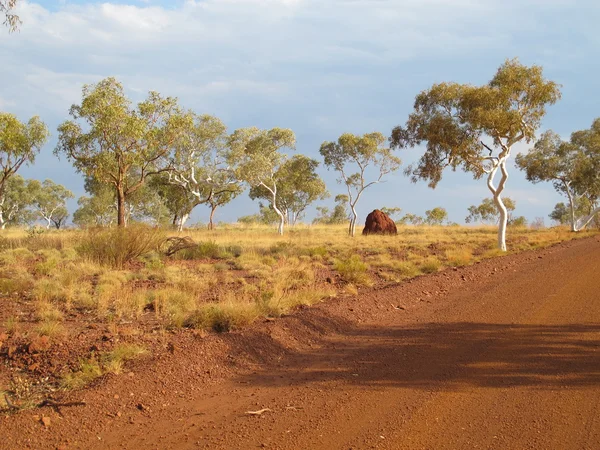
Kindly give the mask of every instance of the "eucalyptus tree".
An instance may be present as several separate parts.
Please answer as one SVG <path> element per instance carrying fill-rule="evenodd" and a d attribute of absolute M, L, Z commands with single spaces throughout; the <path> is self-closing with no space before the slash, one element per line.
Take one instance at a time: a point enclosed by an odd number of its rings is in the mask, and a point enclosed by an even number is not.
<path fill-rule="evenodd" d="M 397 216 L 401 213 L 402 209 L 398 207 L 383 207 L 379 209 L 391 218 L 394 216 Z"/>
<path fill-rule="evenodd" d="M 210 230 L 214 230 L 214 218 L 216 211 L 219 207 L 227 204 L 236 197 L 243 192 L 242 186 L 238 184 L 233 184 L 224 189 L 214 192 L 214 191 L 208 196 L 207 203 L 210 209 L 208 228 Z"/>
<path fill-rule="evenodd" d="M 318 216 L 313 221 L 313 223 L 324 224 L 341 224 L 345 222 L 349 219 L 349 214 L 347 208 L 348 200 L 348 196 L 344 194 L 339 194 L 334 198 L 335 204 L 334 210 L 330 212 L 329 208 L 325 207 L 317 207 Z"/>
<path fill-rule="evenodd" d="M 116 223 L 117 213 L 115 193 L 111 186 L 97 181 L 91 177 L 85 177 L 84 188 L 88 195 L 80 197 L 77 201 L 78 208 L 73 212 L 73 223 L 81 227 L 96 226 L 110 226 Z"/>
<path fill-rule="evenodd" d="M 67 200 L 74 198 L 73 193 L 61 185 L 55 183 L 51 180 L 47 179 L 41 183 L 37 180 L 31 180 L 29 183 L 30 194 L 32 198 L 32 206 L 39 218 L 46 221 L 46 228 L 48 229 L 53 225 L 58 228 L 63 225 L 68 215 L 66 204 Z"/>
<path fill-rule="evenodd" d="M 548 131 L 543 134 L 528 153 L 518 155 L 516 159 L 517 166 L 525 171 L 527 179 L 534 183 L 546 181 L 552 182 L 555 190 L 567 196 L 569 203 L 569 211 L 571 230 L 575 232 L 582 230 L 591 222 L 600 210 L 597 206 L 597 202 L 600 195 L 600 119 L 596 119 L 590 129 L 578 131 L 572 134 L 569 142 L 565 142 L 554 132 Z"/>
<path fill-rule="evenodd" d="M 201 199 L 192 194 L 179 184 L 174 184 L 170 182 L 168 177 L 163 175 L 158 177 L 153 177 L 147 185 L 161 198 L 162 202 L 168 210 L 170 217 L 171 226 L 181 232 L 185 224 L 190 216 L 193 209 L 198 205 L 202 203 Z"/>
<path fill-rule="evenodd" d="M 468 209 L 469 214 L 465 219 L 465 223 L 474 223 L 478 222 L 487 223 L 498 223 L 500 219 L 500 215 L 492 199 L 486 198 L 478 205 L 471 205 Z M 503 197 L 502 201 L 507 211 L 508 222 L 511 222 L 512 214 L 516 207 L 516 202 L 508 197 Z"/>
<path fill-rule="evenodd" d="M 419 226 L 417 225 L 422 225 L 425 221 L 426 220 L 422 217 L 412 213 L 406 213 L 398 222 L 403 225 L 409 224 Z"/>
<path fill-rule="evenodd" d="M 217 207 L 226 204 L 242 192 L 240 179 L 237 178 L 236 170 L 232 165 L 232 160 L 228 157 L 229 153 L 227 129 L 220 119 L 213 116 L 188 113 L 188 120 L 184 131 L 175 143 L 175 150 L 171 167 L 169 171 L 169 182 L 182 188 L 187 195 L 195 197 L 196 201 L 187 203 L 193 208 L 179 216 L 179 229 L 181 229 L 196 205 L 207 204 L 211 207 L 211 218 L 209 226 L 212 230 L 212 218 Z"/>
<path fill-rule="evenodd" d="M 433 226 L 438 225 L 436 226 L 442 225 L 445 220 L 447 220 L 448 216 L 447 210 L 441 207 L 436 207 L 432 209 L 425 212 L 425 221 L 428 225 Z"/>
<path fill-rule="evenodd" d="M 279 218 L 278 233 L 282 236 L 284 231 L 285 216 L 279 206 L 279 190 L 280 184 L 276 174 L 286 161 L 287 157 L 281 150 L 285 148 L 295 150 L 296 139 L 293 131 L 289 129 L 274 128 L 270 130 L 261 130 L 255 127 L 250 127 L 236 130 L 230 137 L 229 142 L 228 161 L 232 167 L 236 167 L 236 178 L 248 184 L 250 188 L 262 187 L 269 193 L 268 202 Z"/>
<path fill-rule="evenodd" d="M 0 211 L 0 228 L 4 229 L 9 225 L 25 224 L 35 221 L 35 215 L 31 210 L 31 206 L 33 202 L 32 190 L 30 186 L 30 181 L 25 179 L 18 174 L 7 179 L 4 188 L 2 208 Z"/>
<path fill-rule="evenodd" d="M 173 145 L 185 128 L 188 118 L 180 109 L 175 98 L 163 97 L 158 92 L 150 92 L 147 99 L 133 108 L 130 101 L 125 95 L 123 86 L 113 77 L 105 79 L 94 85 L 84 85 L 81 105 L 73 105 L 69 111 L 74 120 L 67 121 L 59 126 L 59 140 L 55 151 L 56 155 L 64 154 L 78 171 L 114 188 L 117 204 L 117 222 L 119 226 L 126 226 L 126 204 L 128 197 L 142 187 L 149 176 L 158 174 L 169 170 L 170 155 Z"/>
<path fill-rule="evenodd" d="M 546 111 L 546 107 L 556 102 L 560 97 L 559 85 L 545 79 L 541 66 L 527 67 L 514 58 L 503 63 L 489 83 L 481 86 L 453 83 L 436 84 L 416 97 L 414 108 L 405 126 L 397 126 L 392 132 L 391 140 L 393 148 L 407 148 L 426 143 L 426 150 L 416 166 L 411 166 L 405 171 L 414 181 L 427 180 L 434 189 L 442 177 L 442 172 L 447 167 L 469 171 L 477 180 L 487 174 L 487 184 L 500 215 L 498 239 L 498 248 L 506 250 L 507 211 L 501 196 L 508 178 L 507 164 L 511 156 L 513 146 L 521 141 L 530 142 L 534 140 L 536 132 Z M 494 178 L 500 174 L 497 184 Z"/>
<path fill-rule="evenodd" d="M 17 0 L 0 0 L 0 15 L 4 15 L 4 20 L 3 25 L 7 26 L 10 32 L 13 32 L 17 30 L 22 22 L 17 14 L 14 13 L 14 9 L 19 1 Z"/>
<path fill-rule="evenodd" d="M 82 196 L 77 201 L 78 207 L 73 214 L 73 223 L 81 227 L 96 226 L 110 226 L 114 224 L 116 220 L 116 209 L 114 203 L 114 196 L 112 191 L 105 190 L 102 195 Z"/>
<path fill-rule="evenodd" d="M 340 136 L 336 142 L 324 142 L 320 148 L 320 153 L 323 157 L 325 164 L 329 169 L 333 169 L 339 173 L 338 181 L 346 186 L 348 198 L 348 204 L 352 214 L 349 226 L 349 235 L 354 237 L 357 218 L 356 205 L 364 191 L 369 187 L 382 181 L 384 176 L 398 169 L 401 163 L 400 159 L 393 154 L 390 148 L 385 145 L 386 139 L 379 131 L 359 136 L 347 133 Z M 366 179 L 372 171 L 374 178 Z"/>
<path fill-rule="evenodd" d="M 10 180 L 23 165 L 32 164 L 43 146 L 48 141 L 49 133 L 47 127 L 37 116 L 32 117 L 27 123 L 22 123 L 15 115 L 7 113 L 0 113 L 0 215 L 5 218 L 0 220 L 0 227 L 4 228 L 2 220 L 6 220 L 8 211 L 14 207 L 7 201 L 6 196 L 7 184 Z"/>
<path fill-rule="evenodd" d="M 307 207 L 316 201 L 325 199 L 328 195 L 326 185 L 316 172 L 319 162 L 304 155 L 295 155 L 281 165 L 274 175 L 277 185 L 278 208 L 283 212 L 285 224 L 293 225 L 304 216 Z M 258 198 L 270 200 L 271 192 L 262 185 L 251 187 L 249 195 L 253 200 Z"/>

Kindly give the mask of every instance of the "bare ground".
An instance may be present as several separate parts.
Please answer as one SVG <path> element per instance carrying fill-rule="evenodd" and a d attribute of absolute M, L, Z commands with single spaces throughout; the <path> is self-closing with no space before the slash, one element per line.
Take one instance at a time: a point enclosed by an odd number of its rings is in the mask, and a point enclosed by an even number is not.
<path fill-rule="evenodd" d="M 398 286 L 333 300 L 316 307 L 303 309 L 279 320 L 259 323 L 243 331 L 218 336 L 186 332 L 169 335 L 152 357 L 137 362 L 124 374 L 107 376 L 87 390 L 70 392 L 61 401 L 86 401 L 86 406 L 44 407 L 0 418 L 1 448 L 130 448 L 293 449 L 510 448 L 600 449 L 600 239 L 596 237 L 560 244 L 547 249 L 489 260 L 476 265 L 418 278 Z"/>

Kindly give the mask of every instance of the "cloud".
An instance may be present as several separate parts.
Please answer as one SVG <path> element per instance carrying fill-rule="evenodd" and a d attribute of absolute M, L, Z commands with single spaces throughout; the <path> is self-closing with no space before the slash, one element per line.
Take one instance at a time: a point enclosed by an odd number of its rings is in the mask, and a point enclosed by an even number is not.
<path fill-rule="evenodd" d="M 0 107 L 26 118 L 39 113 L 53 128 L 67 117 L 70 105 L 80 100 L 82 84 L 95 82 L 107 76 L 117 76 L 133 99 L 141 100 L 150 89 L 178 97 L 185 107 L 220 116 L 231 128 L 250 125 L 291 127 L 299 135 L 298 150 L 315 158 L 321 141 L 336 139 L 343 131 L 361 133 L 378 130 L 387 134 L 393 126 L 405 120 L 416 94 L 436 82 L 448 80 L 476 83 L 487 82 L 503 59 L 519 55 L 526 63 L 539 63 L 550 68 L 549 74 L 568 87 L 568 113 L 552 107 L 545 128 L 555 126 L 562 135 L 590 125 L 592 117 L 580 118 L 594 109 L 593 92 L 598 63 L 587 56 L 595 51 L 598 41 L 594 19 L 600 7 L 592 3 L 583 8 L 565 0 L 453 0 L 188 0 L 184 1 L 144 0 L 89 2 L 59 2 L 47 8 L 35 2 L 21 0 L 18 12 L 24 22 L 20 32 L 12 35 L 0 30 Z M 418 200 L 434 202 L 436 193 L 426 194 L 399 176 L 392 186 L 404 192 L 418 192 Z M 384 203 L 398 203 L 389 186 L 381 191 L 388 199 Z M 516 172 L 508 185 L 527 186 Z M 322 171 L 333 191 L 337 188 L 330 173 Z M 451 183 L 470 183 L 470 175 L 462 175 Z M 50 151 L 40 158 L 40 165 L 49 166 Z M 415 155 L 407 152 L 401 156 L 408 164 Z M 528 146 L 519 146 L 515 152 L 525 151 Z M 577 29 L 564 25 L 578 22 Z"/>

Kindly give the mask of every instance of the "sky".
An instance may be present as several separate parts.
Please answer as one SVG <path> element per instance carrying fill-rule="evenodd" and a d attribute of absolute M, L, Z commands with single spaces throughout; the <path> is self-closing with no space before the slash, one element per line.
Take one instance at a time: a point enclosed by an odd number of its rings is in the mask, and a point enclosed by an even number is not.
<path fill-rule="evenodd" d="M 404 124 L 413 107 L 415 95 L 441 81 L 481 84 L 488 82 L 505 59 L 518 57 L 522 63 L 543 65 L 545 77 L 562 84 L 562 99 L 548 110 L 538 134 L 550 128 L 567 139 L 571 132 L 589 127 L 599 114 L 598 105 L 600 57 L 600 3 L 593 0 L 124 0 L 103 2 L 82 0 L 20 1 L 17 11 L 24 23 L 16 34 L 0 28 L 0 111 L 16 114 L 22 121 L 39 114 L 53 134 L 33 165 L 20 171 L 25 178 L 50 179 L 71 189 L 77 197 L 85 195 L 82 178 L 65 159 L 54 156 L 58 125 L 69 118 L 69 106 L 81 102 L 81 87 L 112 75 L 122 82 L 132 101 L 142 101 L 150 90 L 177 97 L 181 105 L 202 114 L 213 114 L 225 121 L 230 131 L 247 126 L 292 128 L 297 138 L 297 152 L 320 160 L 319 149 L 322 142 L 336 140 L 344 131 L 358 134 L 379 131 L 389 136 L 394 125 Z M 447 209 L 451 222 L 464 223 L 468 207 L 490 196 L 484 180 L 473 180 L 471 174 L 447 171 L 435 191 L 424 182 L 414 184 L 399 171 L 367 190 L 358 204 L 359 224 L 375 207 L 401 207 L 403 213 L 422 214 L 438 205 Z M 512 163 L 505 194 L 517 201 L 516 215 L 524 215 L 531 221 L 540 216 L 550 225 L 549 213 L 563 198 L 548 184 L 529 184 Z M 217 213 L 216 220 L 227 221 L 258 211 L 258 204 L 244 194 Z M 319 170 L 333 196 L 318 205 L 332 206 L 334 195 L 345 192 L 334 173 L 321 166 Z M 405 166 L 419 159 L 421 149 L 397 151 Z M 207 222 L 208 209 L 201 204 L 192 216 L 192 222 Z M 531 145 L 519 144 L 515 152 L 526 152 Z M 314 205 L 306 218 L 315 216 Z M 76 200 L 70 203 L 71 213 L 76 207 Z"/>

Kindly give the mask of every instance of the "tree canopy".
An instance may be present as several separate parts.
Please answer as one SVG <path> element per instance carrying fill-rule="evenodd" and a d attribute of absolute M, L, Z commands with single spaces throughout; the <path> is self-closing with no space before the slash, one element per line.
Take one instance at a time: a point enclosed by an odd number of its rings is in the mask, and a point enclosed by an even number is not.
<path fill-rule="evenodd" d="M 12 178 L 21 167 L 34 162 L 36 156 L 40 151 L 43 145 L 47 142 L 49 135 L 46 125 L 36 116 L 32 117 L 27 123 L 23 123 L 17 119 L 15 115 L 7 113 L 0 113 L 0 215 L 4 214 L 6 220 L 7 208 L 12 208 L 5 199 L 7 186 L 8 181 Z M 0 220 L 3 226 L 4 223 Z"/>
<path fill-rule="evenodd" d="M 578 231 L 586 227 L 598 212 L 597 203 L 600 193 L 600 119 L 595 119 L 590 129 L 578 131 L 573 133 L 569 142 L 562 141 L 561 137 L 550 130 L 544 133 L 528 153 L 517 155 L 516 160 L 517 166 L 524 171 L 528 180 L 534 183 L 543 182 L 552 182 L 555 190 L 567 196 L 569 200 L 569 212 L 572 231 Z M 582 209 L 583 204 L 589 207 Z"/>
<path fill-rule="evenodd" d="M 274 128 L 270 130 L 261 130 L 255 127 L 237 129 L 229 138 L 229 150 L 227 160 L 231 166 L 236 168 L 236 178 L 245 182 L 251 187 L 262 187 L 270 194 L 269 203 L 279 218 L 278 233 L 283 234 L 285 219 L 284 213 L 279 207 L 279 198 L 278 193 L 280 186 L 277 176 L 278 172 L 287 159 L 286 155 L 280 151 L 285 148 L 295 149 L 296 139 L 292 130 L 288 129 Z"/>
<path fill-rule="evenodd" d="M 55 183 L 51 180 L 47 179 L 41 183 L 36 180 L 30 180 L 30 188 L 32 199 L 32 204 L 39 217 L 46 222 L 46 228 L 50 228 L 53 224 L 57 229 L 62 226 L 68 217 L 68 213 L 66 205 L 67 200 L 74 197 L 73 193 L 61 185 Z"/>
<path fill-rule="evenodd" d="M 409 166 L 406 171 L 413 181 L 426 180 L 431 188 L 435 188 L 441 179 L 444 168 L 459 169 L 470 172 L 477 179 L 487 175 L 487 184 L 500 215 L 498 239 L 498 245 L 501 250 L 506 250 L 506 238 L 507 212 L 501 196 L 508 178 L 507 162 L 511 155 L 512 147 L 519 141 L 532 142 L 548 105 L 555 103 L 560 97 L 559 85 L 545 79 L 541 66 L 525 66 L 515 59 L 504 62 L 490 82 L 481 86 L 453 83 L 436 84 L 416 97 L 414 109 L 405 125 L 393 129 L 391 138 L 392 148 L 406 148 L 426 144 L 425 152 L 416 165 Z M 499 172 L 501 176 L 496 185 L 495 177 Z"/>
<path fill-rule="evenodd" d="M 383 180 L 384 176 L 398 169 L 401 163 L 400 159 L 393 154 L 390 148 L 385 145 L 386 139 L 379 131 L 359 136 L 349 133 L 342 134 L 336 142 L 324 142 L 320 148 L 320 153 L 324 159 L 325 165 L 339 173 L 338 181 L 346 186 L 348 198 L 348 203 L 352 213 L 349 226 L 349 234 L 354 237 L 357 218 L 356 205 L 365 189 Z M 368 180 L 371 168 L 374 173 L 373 178 Z"/>
<path fill-rule="evenodd" d="M 497 223 L 500 219 L 500 215 L 492 199 L 487 198 L 482 200 L 481 204 L 477 205 L 472 205 L 468 208 L 469 214 L 465 219 L 465 223 L 474 223 L 478 222 L 487 223 Z M 512 214 L 516 207 L 515 201 L 508 197 L 503 197 L 502 200 L 507 210 L 508 216 L 508 221 L 510 221 Z"/>
<path fill-rule="evenodd" d="M 138 104 L 136 109 L 131 107 L 131 102 L 125 95 L 122 85 L 114 78 L 107 78 L 94 85 L 84 85 L 83 90 L 83 98 L 80 105 L 73 105 L 69 111 L 74 120 L 67 121 L 59 126 L 59 140 L 55 151 L 57 155 L 64 154 L 74 165 L 78 171 L 103 183 L 112 185 L 115 190 L 117 201 L 117 221 L 120 226 L 125 226 L 125 209 L 126 199 L 144 184 L 148 176 L 168 171 L 172 146 L 181 133 L 189 119 L 180 109 L 175 98 L 168 97 L 164 98 L 158 92 L 150 92 L 146 100 Z"/>
<path fill-rule="evenodd" d="M 316 172 L 319 162 L 302 155 L 296 155 L 281 165 L 274 175 L 277 182 L 278 207 L 282 210 L 286 224 L 293 225 L 303 216 L 308 206 L 318 200 L 323 200 L 328 194 L 325 184 Z M 253 200 L 258 198 L 269 200 L 272 193 L 262 185 L 251 187 L 249 195 Z"/>

